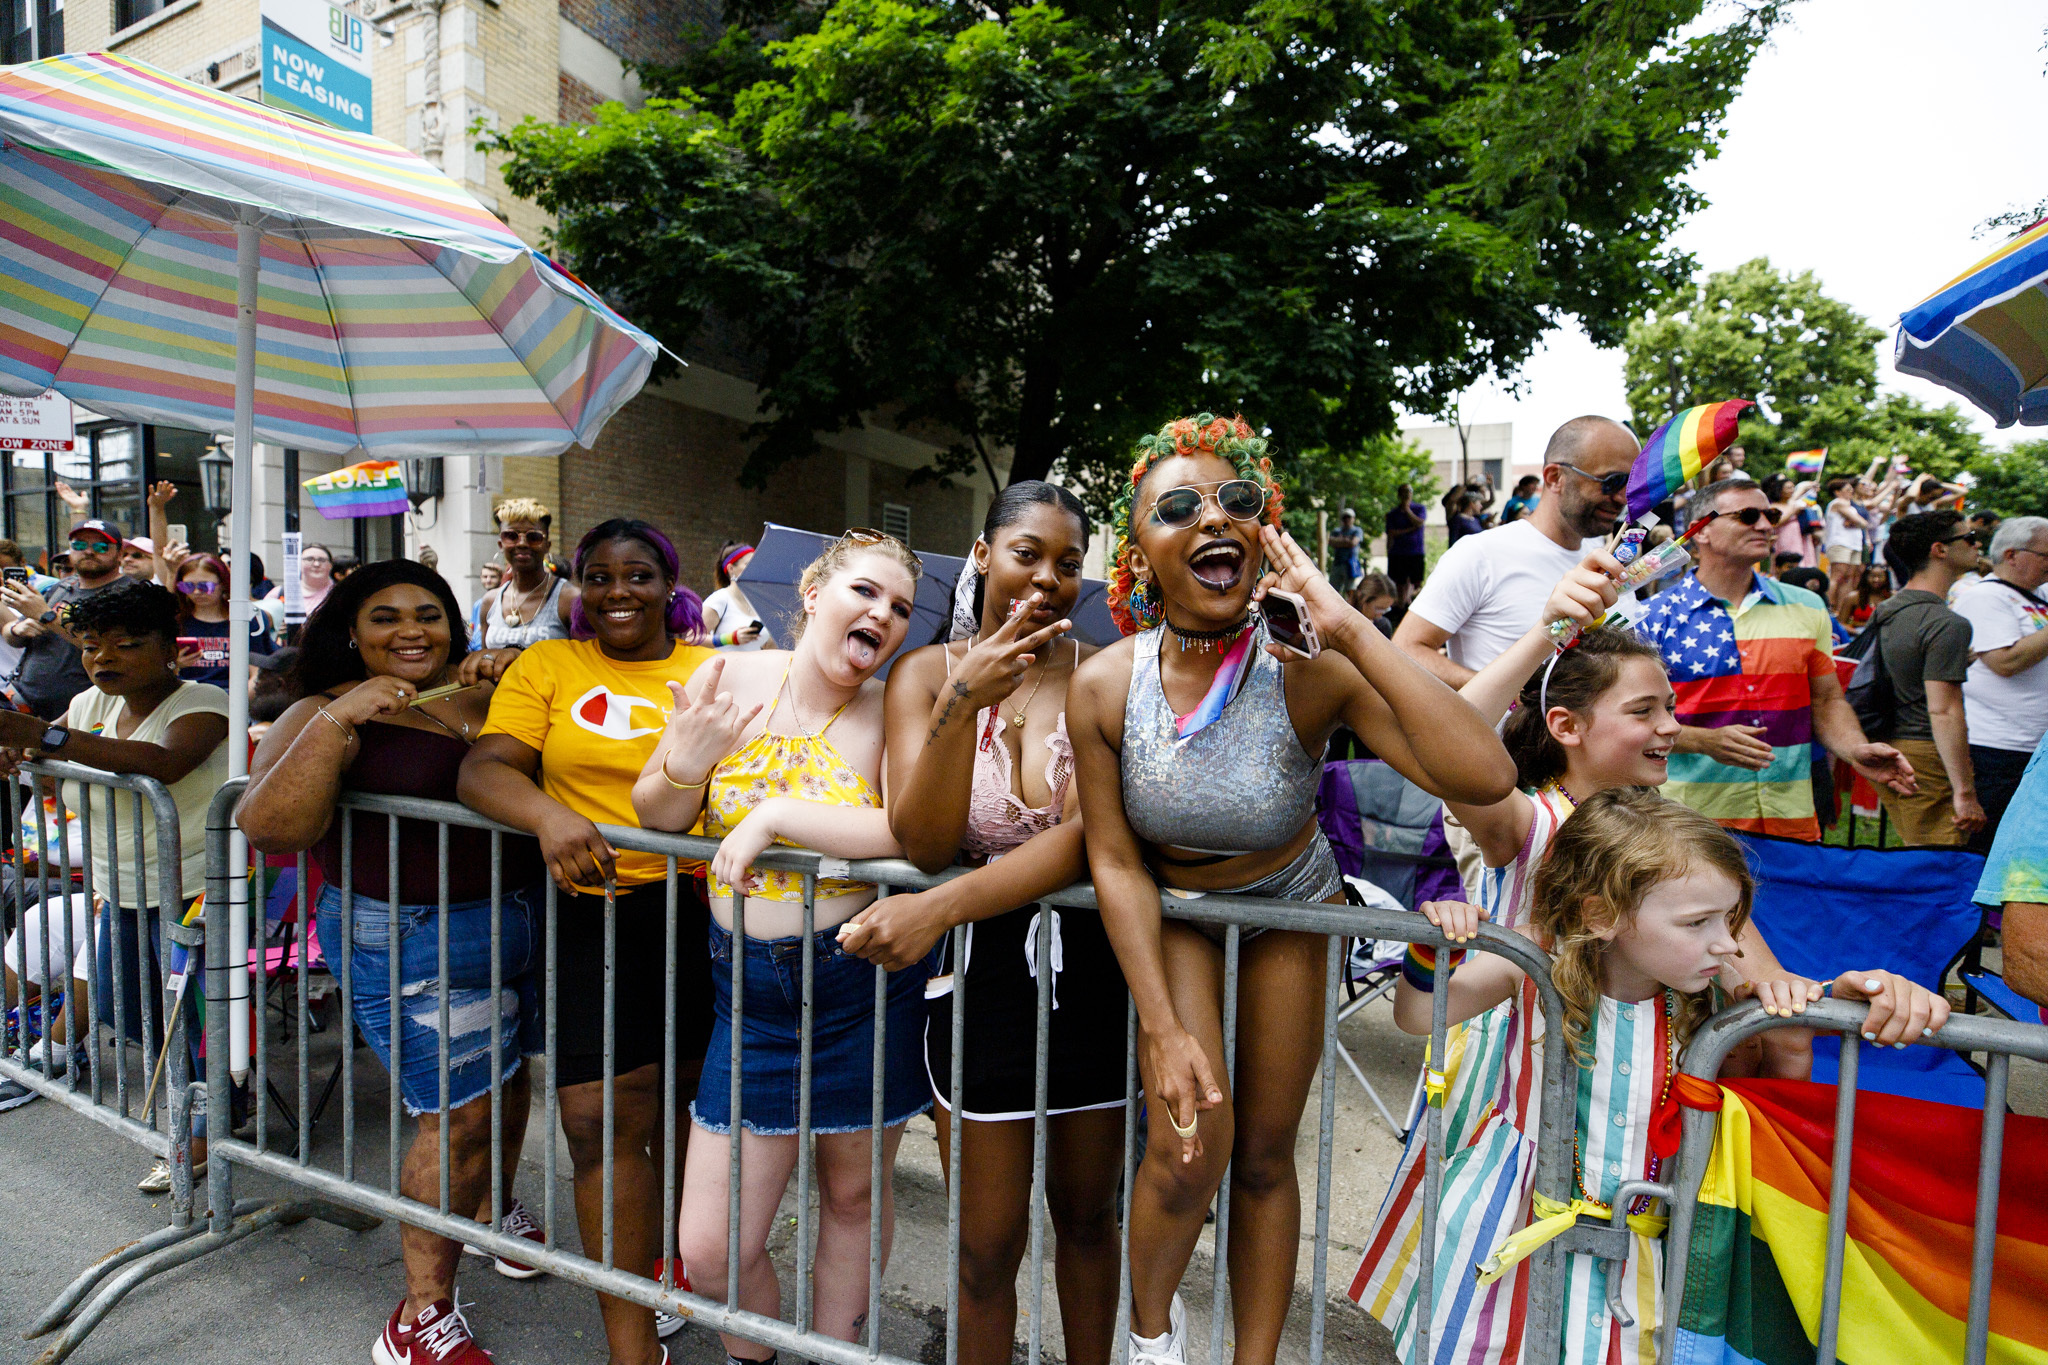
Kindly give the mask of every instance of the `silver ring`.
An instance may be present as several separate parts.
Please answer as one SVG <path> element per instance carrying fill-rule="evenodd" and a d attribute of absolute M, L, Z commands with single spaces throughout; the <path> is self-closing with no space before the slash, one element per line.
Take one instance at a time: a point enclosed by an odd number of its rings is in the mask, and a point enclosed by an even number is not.
<path fill-rule="evenodd" d="M 1199 1124 L 1199 1112 L 1194 1122 L 1184 1128 L 1179 1125 L 1169 1106 L 1168 1111 L 1170 1125 L 1178 1136 L 1185 1139 L 1196 1135 Z"/>

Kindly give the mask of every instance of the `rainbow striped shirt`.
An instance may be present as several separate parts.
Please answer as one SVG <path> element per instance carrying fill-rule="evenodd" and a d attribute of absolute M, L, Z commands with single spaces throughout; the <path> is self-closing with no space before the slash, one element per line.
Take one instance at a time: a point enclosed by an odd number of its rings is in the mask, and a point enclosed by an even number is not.
<path fill-rule="evenodd" d="M 1821 598 L 1807 591 L 1754 575 L 1750 593 L 1735 606 L 1719 600 L 1691 574 L 1653 599 L 1648 613 L 1637 625 L 1638 634 L 1661 650 L 1676 693 L 1678 717 L 1683 724 L 1708 728 L 1736 724 L 1760 726 L 1774 751 L 1770 765 L 1757 771 L 1726 765 L 1699 754 L 1672 754 L 1663 793 L 1734 829 L 1813 840 L 1820 838 L 1810 777 L 1813 758 L 1812 679 L 1833 674 L 1831 622 Z"/>

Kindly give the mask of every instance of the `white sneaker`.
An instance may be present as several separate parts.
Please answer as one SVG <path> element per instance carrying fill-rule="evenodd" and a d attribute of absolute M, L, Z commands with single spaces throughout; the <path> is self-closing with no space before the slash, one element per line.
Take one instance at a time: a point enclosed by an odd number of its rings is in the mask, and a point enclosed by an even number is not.
<path fill-rule="evenodd" d="M 1186 1314 L 1182 1297 L 1176 1292 L 1171 1303 L 1169 1332 L 1162 1338 L 1143 1338 L 1132 1332 L 1129 1336 L 1127 1365 L 1186 1365 Z"/>

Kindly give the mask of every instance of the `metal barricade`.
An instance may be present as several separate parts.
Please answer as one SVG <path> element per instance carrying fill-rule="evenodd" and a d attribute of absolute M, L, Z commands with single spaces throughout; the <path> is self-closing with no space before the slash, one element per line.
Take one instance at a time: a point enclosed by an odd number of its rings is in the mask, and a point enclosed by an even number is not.
<path fill-rule="evenodd" d="M 220 1130 L 210 1145 L 207 1183 L 214 1237 L 222 1242 L 271 1221 L 356 1210 L 358 1227 L 385 1216 L 545 1270 L 577 1284 L 820 1362 L 909 1364 L 881 1347 L 882 1190 L 885 1179 L 882 1094 L 888 972 L 874 967 L 874 1083 L 866 1340 L 849 1343 L 814 1331 L 811 1287 L 814 1172 L 810 1097 L 815 899 L 820 875 L 876 883 L 883 891 L 924 889 L 958 872 L 929 876 L 900 860 L 849 863 L 779 846 L 758 857 L 756 866 L 802 875 L 802 1000 L 796 1198 L 796 1309 L 786 1322 L 739 1306 L 741 1141 L 728 1143 L 727 1290 L 721 1301 L 619 1267 L 614 1254 L 613 1063 L 617 1026 L 612 989 L 619 926 L 608 887 L 601 926 L 605 967 L 603 1220 L 600 1237 L 577 1254 L 561 1246 L 556 1201 L 558 892 L 549 882 L 538 969 L 546 1002 L 546 1077 L 536 1076 L 543 1128 L 542 1245 L 505 1234 L 503 1068 L 490 1065 L 491 1140 L 488 1222 L 452 1204 L 449 1153 L 449 993 L 438 990 L 440 1149 L 437 1199 L 411 1198 L 401 1191 L 403 1032 L 393 1021 L 387 1169 L 371 1173 L 359 1159 L 350 953 L 327 965 L 341 979 L 340 1142 L 321 1162 L 315 1160 L 305 972 L 297 974 L 297 1138 L 288 1152 L 271 1141 L 270 1029 L 255 1029 L 250 1084 L 254 1131 L 247 1139 Z M 1445 944 L 1428 921 L 1408 913 L 1210 894 L 1197 899 L 1161 898 L 1167 915 L 1224 927 L 1225 1056 L 1234 1055 L 1241 932 L 1254 926 L 1321 935 L 1327 939 L 1310 1345 L 1312 1361 L 1324 1356 L 1339 986 L 1345 949 L 1352 935 Z M 344 793 L 335 817 L 342 838 L 337 943 L 351 943 L 355 906 L 354 829 L 365 819 L 384 824 L 388 901 L 360 913 L 389 914 L 392 1000 L 400 999 L 400 820 L 437 825 L 439 982 L 448 980 L 449 829 L 488 830 L 491 850 L 491 1000 L 501 1002 L 507 979 L 499 951 L 503 903 L 518 889 L 502 885 L 504 839 L 526 837 L 452 803 Z M 666 894 L 662 1151 L 673 1154 L 681 1140 L 675 1079 L 676 939 L 683 863 L 707 860 L 718 847 L 714 840 L 600 825 L 613 847 L 663 856 Z M 1030 1350 L 1039 1359 L 1044 1290 L 1048 1031 L 1052 972 L 1039 973 L 1036 1094 L 1028 1261 Z M 1548 1049 L 1537 1163 L 1538 1187 L 1561 1194 L 1570 1176 L 1571 1126 L 1563 1049 Z M 1557 1279 L 1565 1254 L 1590 1249 L 1593 1230 L 1566 1234 L 1531 1257 L 1528 1334 L 1536 1349 L 1554 1352 L 1559 1331 Z M 222 940 L 230 879 L 247 871 L 228 866 L 232 811 L 244 784 L 236 780 L 219 792 L 208 820 L 209 882 L 207 932 Z M 1470 948 L 1505 955 L 1534 976 L 1547 1017 L 1562 1018 L 1545 956 L 1524 938 L 1486 925 Z M 1211 1360 L 1222 1360 L 1230 1218 L 1228 1173 L 1216 1206 Z M 957 1360 L 962 1182 L 948 1179 L 947 1361 Z M 1136 1081 L 1137 1019 L 1128 1009 L 1123 1212 L 1128 1222 L 1140 1099 Z M 285 1209 L 232 1203 L 237 1167 L 277 1177 L 308 1195 Z M 673 1266 L 677 1239 L 676 1162 L 668 1158 L 661 1174 L 661 1259 Z M 1431 1109 L 1424 1239 L 1434 1246 L 1436 1173 L 1442 1161 L 1441 1112 Z M 965 972 L 954 979 L 952 1113 L 961 1111 Z M 1043 899 L 1050 905 L 1095 910 L 1093 887 L 1081 884 Z M 1120 1343 L 1131 1299 L 1128 1238 L 1120 1237 Z M 225 1113 L 230 1078 L 216 1066 L 207 1075 L 208 1106 Z M 735 1017 L 745 1013 L 744 954 L 736 951 L 729 971 Z M 211 1055 L 226 1056 L 228 1020 L 216 1010 L 207 1019 Z M 733 1030 L 733 1131 L 740 1131 L 742 1048 Z M 1445 993 L 1435 995 L 1433 1056 L 1445 1056 Z M 229 963 L 207 959 L 208 987 L 224 991 Z M 305 855 L 299 855 L 299 924 L 308 924 Z M 492 1008 L 491 1055 L 502 1053 L 502 1003 Z M 960 1170 L 962 1124 L 955 1122 L 948 1171 Z M 1049 960 L 1050 916 L 1038 924 L 1040 962 Z M 735 912 L 734 941 L 745 944 L 745 905 Z M 260 1002 L 273 984 L 265 979 L 251 993 Z M 1427 1257 L 1422 1312 L 1428 1322 Z"/>
<path fill-rule="evenodd" d="M 114 774 L 68 762 L 23 763 L 5 782 L 7 815 L 14 845 L 4 897 L 9 961 L 20 985 L 0 987 L 12 1032 L 0 1057 L 0 1073 L 48 1100 L 109 1128 L 170 1165 L 170 1226 L 101 1260 L 73 1282 L 24 1333 L 33 1339 L 68 1320 L 97 1285 L 135 1260 L 205 1231 L 194 1223 L 191 1151 L 191 1043 L 196 1001 L 181 988 L 190 975 L 173 974 L 173 959 L 197 943 L 197 929 L 183 926 L 180 818 L 166 787 L 147 777 Z M 112 1303 L 108 1300 L 86 1308 L 93 1322 Z M 113 1042 L 102 1043 L 101 1026 L 112 1028 Z"/>
<path fill-rule="evenodd" d="M 1810 1004 L 1801 1016 L 1772 1017 L 1754 1000 L 1723 1011 L 1707 1022 L 1689 1043 L 1680 1069 L 1690 1075 L 1712 1081 L 1730 1052 L 1743 1041 L 1777 1028 L 1807 1028 L 1842 1034 L 1830 1178 L 1825 1269 L 1815 1360 L 1831 1364 L 1837 1357 L 1850 1196 L 1862 1026 L 1868 1005 L 1829 999 Z M 2013 1056 L 2048 1062 L 2048 1027 L 1954 1013 L 1939 1032 L 1914 1044 L 1988 1054 L 1965 1337 L 1965 1365 L 1982 1365 L 1986 1358 L 2010 1067 Z M 1671 1215 L 1666 1244 L 1665 1297 L 1658 1357 L 1669 1359 L 1683 1301 L 1697 1201 L 1715 1139 L 1717 1114 L 1689 1109 L 1684 1114 L 1683 1140 L 1669 1186 L 1640 1185 L 1630 1192 L 1651 1192 L 1669 1200 Z"/>

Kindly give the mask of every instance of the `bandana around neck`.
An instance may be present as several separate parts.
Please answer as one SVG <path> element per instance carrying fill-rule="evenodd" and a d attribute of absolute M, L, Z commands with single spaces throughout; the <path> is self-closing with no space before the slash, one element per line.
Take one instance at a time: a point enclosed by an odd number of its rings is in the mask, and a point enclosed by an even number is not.
<path fill-rule="evenodd" d="M 1261 633 L 1256 630 L 1246 630 L 1240 634 L 1227 650 L 1207 692 L 1201 702 L 1188 714 L 1176 717 L 1176 729 L 1178 740 L 1185 742 L 1220 718 L 1227 705 L 1248 675 L 1254 639 Z"/>

